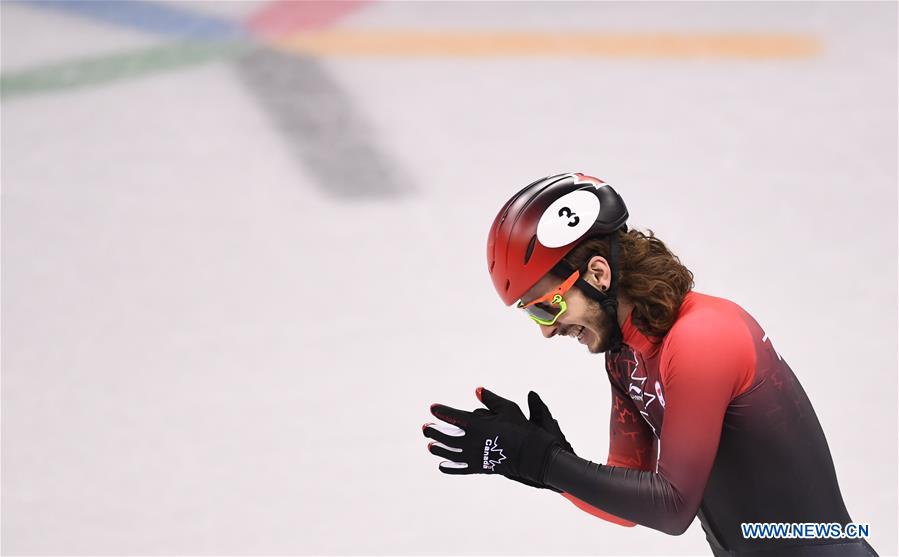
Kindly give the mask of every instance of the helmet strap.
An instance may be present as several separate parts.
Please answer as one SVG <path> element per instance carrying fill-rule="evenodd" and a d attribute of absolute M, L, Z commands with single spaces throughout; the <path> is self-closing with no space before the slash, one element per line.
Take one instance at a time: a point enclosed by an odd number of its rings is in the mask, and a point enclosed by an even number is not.
<path fill-rule="evenodd" d="M 584 279 L 588 269 L 589 260 L 579 269 L 580 273 L 575 285 L 587 296 L 600 304 L 605 311 L 610 314 L 615 325 L 612 333 L 610 352 L 620 352 L 623 339 L 623 335 L 619 326 L 617 312 L 618 306 L 617 299 L 619 246 L 617 237 L 614 233 L 610 235 L 610 266 L 611 278 L 609 290 L 605 292 L 598 289 Z M 558 268 L 563 264 L 571 270 L 571 266 L 562 259 Z"/>

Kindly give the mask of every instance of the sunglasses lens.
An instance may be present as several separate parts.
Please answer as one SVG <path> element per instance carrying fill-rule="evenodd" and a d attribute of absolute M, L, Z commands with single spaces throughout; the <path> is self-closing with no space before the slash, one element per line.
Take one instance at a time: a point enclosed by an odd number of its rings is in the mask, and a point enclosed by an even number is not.
<path fill-rule="evenodd" d="M 553 299 L 553 303 L 540 303 L 531 305 L 523 308 L 534 321 L 543 325 L 552 325 L 565 310 L 568 307 L 560 295 Z"/>
<path fill-rule="evenodd" d="M 530 306 L 525 309 L 529 316 L 536 321 L 541 322 L 550 322 L 554 320 L 558 312 L 548 312 L 545 308 L 534 305 L 535 306 Z"/>

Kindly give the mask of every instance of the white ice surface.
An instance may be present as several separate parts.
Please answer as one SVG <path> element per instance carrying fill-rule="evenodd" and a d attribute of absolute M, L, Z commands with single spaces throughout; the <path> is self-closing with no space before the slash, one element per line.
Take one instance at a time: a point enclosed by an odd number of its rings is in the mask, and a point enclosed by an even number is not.
<path fill-rule="evenodd" d="M 491 219 L 509 194 L 538 176 L 569 170 L 595 174 L 615 185 L 627 201 L 633 226 L 653 229 L 696 274 L 696 290 L 732 299 L 755 316 L 803 382 L 826 432 L 851 517 L 872 524 L 872 544 L 884 555 L 896 552 L 896 245 L 896 9 L 894 4 L 708 4 L 440 5 L 398 3 L 371 6 L 345 19 L 343 27 L 454 29 L 766 30 L 815 34 L 825 43 L 821 57 L 807 60 L 729 61 L 635 61 L 600 59 L 332 59 L 326 64 L 374 130 L 372 140 L 413 178 L 419 193 L 399 201 L 341 202 L 323 195 L 227 61 L 74 90 L 2 101 L 2 552 L 9 554 L 525 554 L 680 555 L 709 553 L 697 521 L 683 537 L 611 525 L 578 510 L 556 494 L 492 477 L 441 475 L 420 431 L 433 401 L 472 410 L 480 384 L 525 406 L 528 389 L 540 392 L 580 455 L 603 463 L 607 451 L 609 390 L 600 359 L 567 338 L 545 342 L 529 321 L 498 302 L 486 272 L 485 239 Z M 3 71 L 155 43 L 159 39 L 54 12 L 3 3 Z M 211 13 L 243 15 L 244 9 L 205 7 Z"/>

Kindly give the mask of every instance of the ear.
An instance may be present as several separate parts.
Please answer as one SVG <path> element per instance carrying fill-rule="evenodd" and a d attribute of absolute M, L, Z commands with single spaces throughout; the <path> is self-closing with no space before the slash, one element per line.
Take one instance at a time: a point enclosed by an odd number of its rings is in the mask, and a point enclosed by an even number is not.
<path fill-rule="evenodd" d="M 598 288 L 601 286 L 608 286 L 610 274 L 610 270 L 607 260 L 601 256 L 598 255 L 591 257 L 588 263 L 586 275 L 583 279 L 593 286 Z"/>

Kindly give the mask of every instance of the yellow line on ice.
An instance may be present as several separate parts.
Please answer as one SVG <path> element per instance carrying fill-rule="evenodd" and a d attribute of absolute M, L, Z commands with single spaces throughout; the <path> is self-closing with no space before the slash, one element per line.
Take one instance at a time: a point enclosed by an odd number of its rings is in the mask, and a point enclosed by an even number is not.
<path fill-rule="evenodd" d="M 273 40 L 276 47 L 290 52 L 323 56 L 369 57 L 489 57 L 513 56 L 594 57 L 657 59 L 722 58 L 737 59 L 808 58 L 818 55 L 822 48 L 821 42 L 815 37 L 804 35 L 769 33 L 596 33 L 490 32 L 433 32 L 369 30 L 333 30 L 329 31 L 303 32 Z"/>

